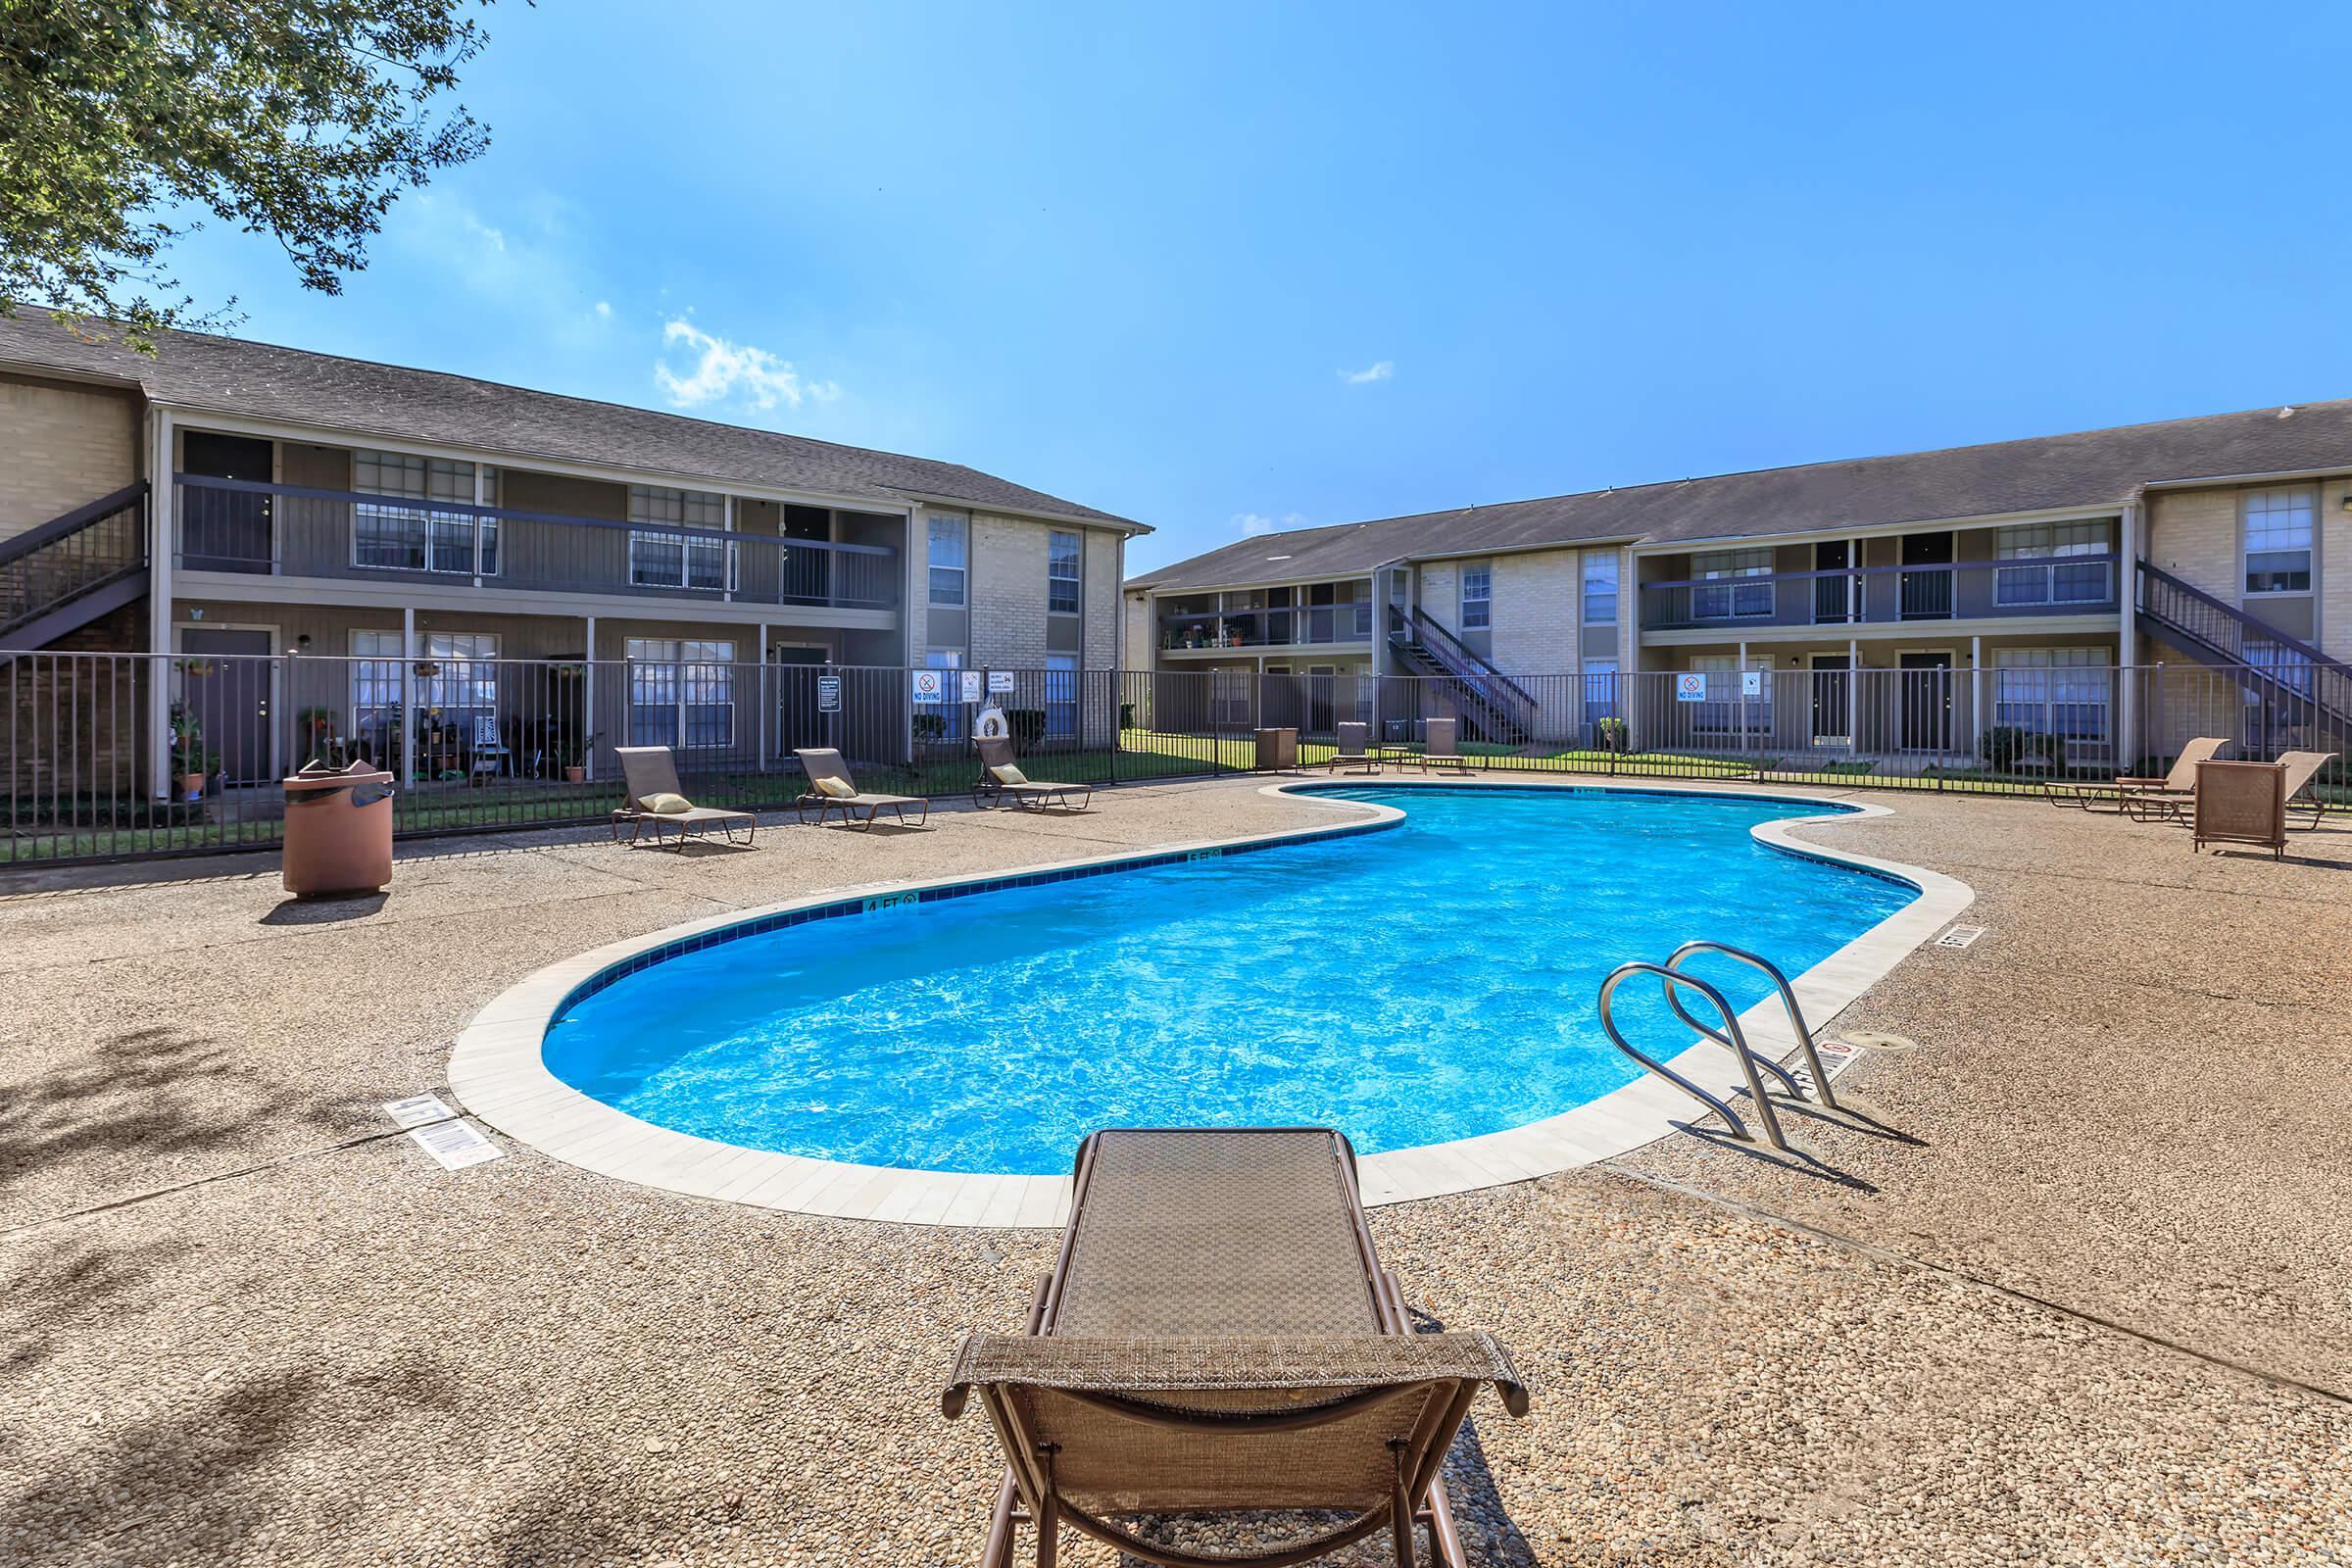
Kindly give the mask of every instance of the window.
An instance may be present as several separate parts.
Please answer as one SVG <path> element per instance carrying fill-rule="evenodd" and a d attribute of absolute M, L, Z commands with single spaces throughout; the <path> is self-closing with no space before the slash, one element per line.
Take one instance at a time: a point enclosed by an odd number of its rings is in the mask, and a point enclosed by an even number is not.
<path fill-rule="evenodd" d="M 432 632 L 419 634 L 414 669 L 409 669 L 401 631 L 352 631 L 352 735 L 366 740 L 379 760 L 390 760 L 406 679 L 408 693 L 419 714 L 418 737 L 421 747 L 446 738 L 466 747 L 480 743 L 485 723 L 494 738 L 498 721 L 498 635 L 485 633 Z"/>
<path fill-rule="evenodd" d="M 1055 531 L 1049 536 L 1048 608 L 1050 612 L 1077 614 L 1081 607 L 1080 576 L 1080 538 L 1076 533 Z"/>
<path fill-rule="evenodd" d="M 2003 527 L 1997 532 L 1996 555 L 2001 564 L 1995 574 L 1994 604 L 1998 607 L 2103 603 L 2112 598 L 2111 564 L 2105 561 L 2068 562 L 2068 558 L 2108 555 L 2111 524 L 2105 518 Z"/>
<path fill-rule="evenodd" d="M 1583 694 L 1584 721 L 1589 725 L 1595 724 L 1601 719 L 1619 714 L 1618 692 L 1618 664 L 1614 659 L 1587 659 L 1583 664 Z"/>
<path fill-rule="evenodd" d="M 1774 609 L 1774 588 L 1770 582 L 1727 584 L 1723 586 L 1700 586 L 1691 588 L 1691 616 L 1696 619 L 1769 616 Z M 1769 577 L 1772 566 L 1772 552 L 1768 549 L 1706 552 L 1692 556 L 1693 577 L 1704 580 Z"/>
<path fill-rule="evenodd" d="M 1070 738 L 1077 734 L 1079 685 L 1078 661 L 1073 655 L 1048 655 L 1046 662 L 1045 686 L 1046 715 L 1046 735 L 1050 738 Z"/>
<path fill-rule="evenodd" d="M 353 563 L 356 566 L 383 569 L 475 573 L 475 469 L 472 464 L 371 451 L 354 453 L 353 488 L 360 493 L 420 504 L 408 505 L 364 501 L 354 505 Z M 491 576 L 498 571 L 498 526 L 496 518 L 481 516 L 480 573 Z M 466 510 L 449 510 L 450 503 Z"/>
<path fill-rule="evenodd" d="M 1582 558 L 1582 588 L 1583 623 L 1587 625 L 1612 625 L 1617 621 L 1618 558 L 1614 552 L 1586 552 Z"/>
<path fill-rule="evenodd" d="M 630 580 L 632 585 L 713 590 L 733 587 L 733 546 L 722 541 L 692 540 L 676 533 L 630 533 Z M 718 532 L 727 529 L 727 500 L 721 495 L 653 486 L 629 486 L 629 522 Z"/>
<path fill-rule="evenodd" d="M 1994 652 L 1994 724 L 2019 728 L 2035 735 L 2061 739 L 2105 741 L 2109 734 L 2109 651 L 2095 648 L 2005 649 Z"/>
<path fill-rule="evenodd" d="M 929 605 L 956 609 L 966 603 L 966 541 L 967 519 L 961 514 L 931 514 L 928 518 Z"/>
<path fill-rule="evenodd" d="M 1491 563 L 1464 564 L 1461 568 L 1459 581 L 1460 628 L 1465 631 L 1488 629 L 1491 623 L 1492 572 Z"/>
<path fill-rule="evenodd" d="M 2316 506 L 2314 492 L 2306 487 L 2249 492 L 2244 499 L 2244 577 L 2246 594 L 2304 593 L 2311 591 Z"/>
<path fill-rule="evenodd" d="M 734 744 L 733 667 L 735 644 L 725 640 L 628 638 L 623 646 L 628 665 L 630 745 L 666 745 L 677 749 L 713 749 Z"/>

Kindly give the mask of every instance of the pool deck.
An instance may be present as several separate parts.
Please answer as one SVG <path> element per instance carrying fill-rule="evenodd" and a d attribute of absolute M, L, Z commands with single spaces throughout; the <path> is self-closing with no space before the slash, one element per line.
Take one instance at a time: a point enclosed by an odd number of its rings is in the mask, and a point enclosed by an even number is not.
<path fill-rule="evenodd" d="M 1307 825 L 1330 812 L 1237 780 L 1111 790 L 1083 817 L 940 811 L 930 831 L 763 830 L 758 851 L 626 852 L 594 835 L 413 849 L 388 899 L 308 906 L 283 902 L 272 873 L 226 861 L 0 885 L 0 1552 L 47 1563 L 969 1563 L 996 1485 L 983 1426 L 939 1420 L 936 1384 L 961 1327 L 1016 1327 L 1053 1236 L 816 1218 L 660 1192 L 574 1167 L 501 1136 L 507 1158 L 447 1174 L 383 1116 L 381 1102 L 447 1086 L 451 1042 L 498 993 L 547 963 L 671 926 L 876 881 L 973 875 Z M 2293 859 L 2190 854 L 2185 832 L 2008 801 L 1869 791 L 1890 815 L 1794 829 L 1797 838 L 1944 872 L 1975 889 L 1973 947 L 1914 954 L 1837 1021 L 1915 1038 L 1917 1051 L 1869 1056 L 1839 1084 L 1904 1140 L 1791 1121 L 1814 1163 L 1793 1167 L 1678 1137 L 1559 1175 L 1380 1208 L 1372 1224 L 1408 1293 L 1448 1325 L 1493 1328 L 1515 1349 L 1537 1402 L 1525 1423 L 1483 1403 L 1454 1461 L 1465 1533 L 1480 1563 L 2352 1563 L 2352 829 L 2295 836 Z"/>

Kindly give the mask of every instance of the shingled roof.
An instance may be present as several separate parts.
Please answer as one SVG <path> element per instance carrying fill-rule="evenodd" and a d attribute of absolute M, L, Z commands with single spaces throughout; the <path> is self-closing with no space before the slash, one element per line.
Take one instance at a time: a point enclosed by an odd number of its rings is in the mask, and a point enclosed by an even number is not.
<path fill-rule="evenodd" d="M 1396 560 L 1581 543 L 1673 543 L 1915 523 L 2126 503 L 2143 486 L 2184 480 L 2352 468 L 2352 399 L 1924 452 L 1751 471 L 1260 535 L 1136 576 L 1128 587 L 1175 590 L 1358 575 Z"/>
<path fill-rule="evenodd" d="M 0 316 L 0 368 L 99 377 L 138 385 L 151 400 L 176 407 L 274 419 L 391 441 L 406 440 L 490 452 L 518 461 L 539 459 L 615 466 L 715 486 L 739 484 L 898 505 L 925 499 L 1149 530 L 1143 524 L 956 465 L 557 394 L 437 371 L 385 365 L 215 335 L 177 332 L 161 334 L 153 360 L 111 344 L 84 343 L 37 310 L 22 307 L 16 317 Z"/>

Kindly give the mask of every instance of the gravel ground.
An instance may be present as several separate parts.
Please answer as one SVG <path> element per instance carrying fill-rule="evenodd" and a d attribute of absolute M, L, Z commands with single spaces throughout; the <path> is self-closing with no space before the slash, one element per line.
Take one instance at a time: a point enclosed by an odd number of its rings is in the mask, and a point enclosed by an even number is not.
<path fill-rule="evenodd" d="M 452 1176 L 387 1128 L 377 1102 L 441 1085 L 449 1039 L 475 1007 L 525 970 L 606 939 L 796 893 L 1299 824 L 1331 811 L 1228 782 L 1116 791 L 1091 818 L 941 817 L 931 833 L 778 831 L 755 855 L 624 853 L 599 840 L 411 855 L 388 902 L 286 906 L 269 875 L 221 866 L 167 884 L 46 888 L 0 899 L 0 1555 L 45 1563 L 971 1563 L 996 1483 L 984 1426 L 939 1419 L 936 1384 L 962 1326 L 1016 1327 L 1053 1237 L 838 1223 L 681 1199 L 610 1182 L 528 1152 Z M 2352 1404 L 2322 1391 L 2352 1388 L 2345 1132 L 2332 1102 L 2352 1047 L 2352 832 L 2297 840 L 2304 863 L 2190 857 L 2183 835 L 2030 805 L 1886 795 L 1897 816 L 1808 832 L 1952 872 L 1979 888 L 1983 942 L 1908 961 L 1839 1022 L 1913 1034 L 1919 1051 L 1871 1058 L 1846 1087 L 1915 1144 L 1805 1128 L 1840 1185 L 1679 1141 L 1545 1181 L 1375 1211 L 1383 1254 L 1436 1320 L 1502 1334 L 1534 1387 L 1526 1422 L 1484 1400 L 1452 1463 L 1464 1533 L 1480 1564 L 2352 1563 Z"/>

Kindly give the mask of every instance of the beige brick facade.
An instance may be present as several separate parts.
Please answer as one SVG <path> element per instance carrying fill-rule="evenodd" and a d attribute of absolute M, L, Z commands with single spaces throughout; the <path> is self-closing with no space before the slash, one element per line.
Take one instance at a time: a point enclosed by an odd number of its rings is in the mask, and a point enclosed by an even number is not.
<path fill-rule="evenodd" d="M 1492 659 L 1501 669 L 1527 675 L 1572 674 L 1579 666 L 1581 551 L 1566 549 L 1498 556 L 1492 560 Z"/>
<path fill-rule="evenodd" d="M 1082 669 L 1113 669 L 1119 665 L 1121 624 L 1120 612 L 1121 552 L 1119 535 L 1101 530 L 1084 531 L 1082 605 L 1085 617 Z"/>
<path fill-rule="evenodd" d="M 1039 522 L 974 512 L 969 546 L 970 662 L 976 666 L 1043 667 L 1048 653 L 1046 619 L 1049 526 Z"/>
<path fill-rule="evenodd" d="M 131 394 L 61 382 L 24 378 L 0 378 L 0 432 L 5 432 L 5 460 L 0 462 L 0 538 L 13 537 L 138 479 L 141 416 Z"/>
<path fill-rule="evenodd" d="M 2146 557 L 2153 564 L 2230 604 L 2239 603 L 2238 553 L 2238 490 L 2232 487 L 2206 490 L 2166 492 L 2152 496 L 2148 512 Z"/>

